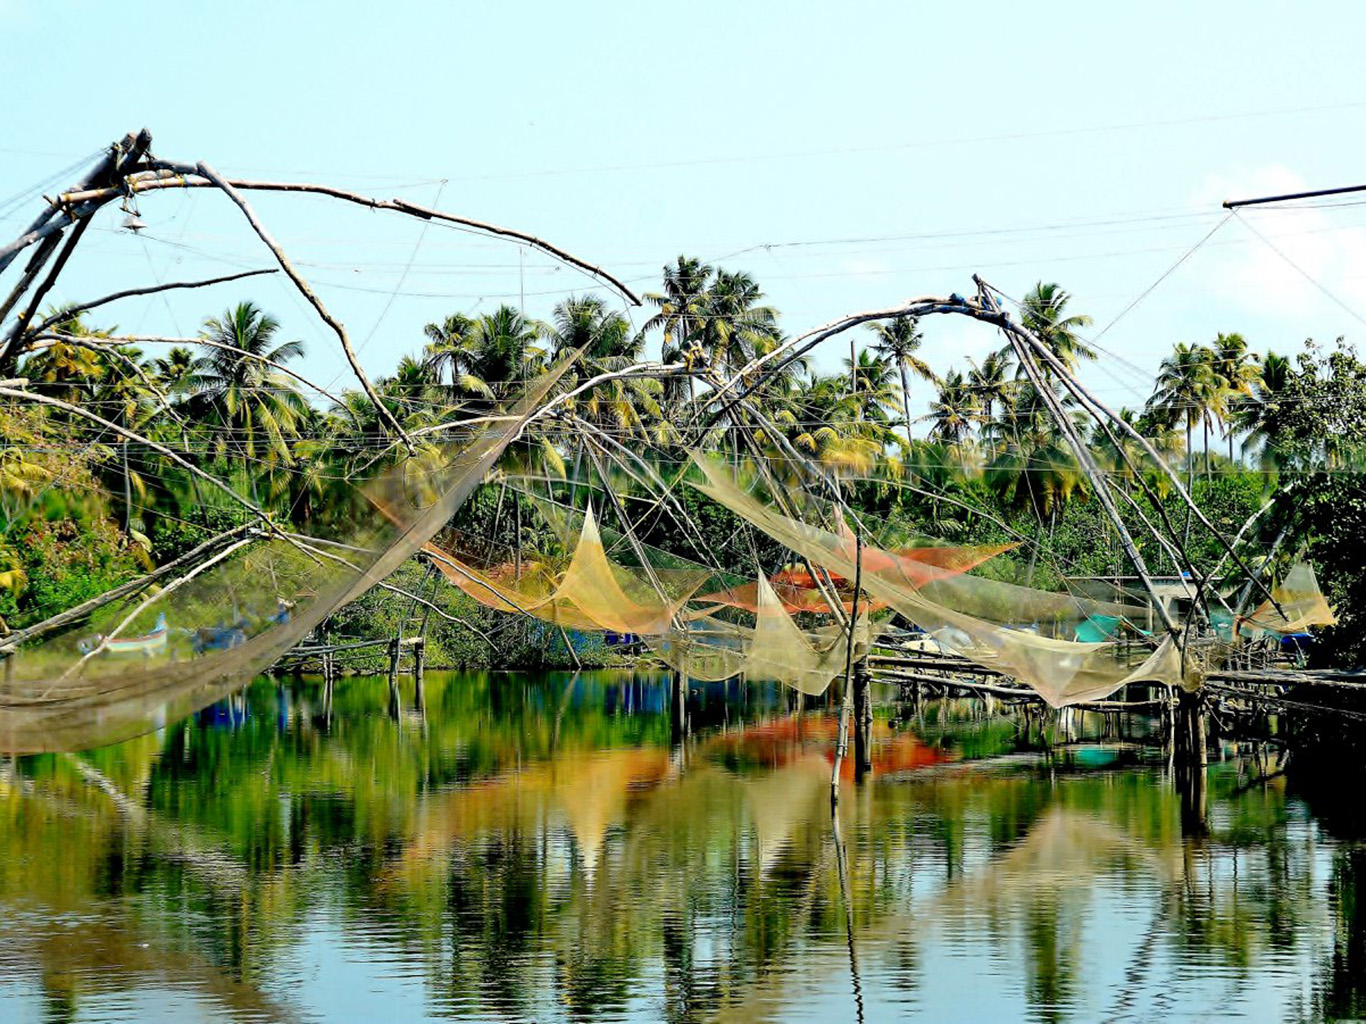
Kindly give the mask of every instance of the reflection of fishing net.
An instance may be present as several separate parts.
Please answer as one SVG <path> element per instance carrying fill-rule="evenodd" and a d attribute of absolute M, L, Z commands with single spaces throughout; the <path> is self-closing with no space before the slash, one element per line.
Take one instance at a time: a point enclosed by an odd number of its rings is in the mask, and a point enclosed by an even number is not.
<path fill-rule="evenodd" d="M 488 426 L 461 445 L 411 458 L 372 485 L 377 498 L 395 514 L 392 520 L 360 514 L 361 528 L 342 538 L 316 541 L 245 535 L 241 546 L 228 546 L 175 584 L 150 597 L 139 593 L 104 607 L 74 631 L 23 647 L 5 662 L 6 680 L 0 687 L 0 751 L 19 753 L 83 749 L 125 739 L 172 722 L 215 701 L 273 663 L 334 612 L 388 576 L 436 534 L 477 485 L 571 361 L 567 361 L 536 383 L 506 419 Z M 106 634 L 131 637 L 150 633 L 162 614 L 168 626 L 166 643 L 159 649 L 136 648 L 129 653 L 109 652 Z"/>
<path fill-rule="evenodd" d="M 1144 641 L 1083 643 L 1070 639 L 1083 623 L 1110 616 L 1136 622 L 1147 611 L 1135 605 L 1050 593 L 967 575 L 958 575 L 916 587 L 882 551 L 865 552 L 862 571 L 863 589 L 939 639 L 942 645 L 977 663 L 1025 682 L 1055 707 L 1105 697 L 1130 680 L 1185 684 L 1180 655 L 1170 638 L 1155 646 Z M 857 571 L 849 538 L 790 518 L 770 508 L 742 488 L 727 469 L 695 455 L 705 479 L 695 484 L 702 492 L 808 560 L 849 578 Z"/>

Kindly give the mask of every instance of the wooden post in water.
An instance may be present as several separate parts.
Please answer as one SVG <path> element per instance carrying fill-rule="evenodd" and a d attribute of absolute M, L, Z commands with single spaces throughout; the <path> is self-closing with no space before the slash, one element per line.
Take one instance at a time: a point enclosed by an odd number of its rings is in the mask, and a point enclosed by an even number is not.
<path fill-rule="evenodd" d="M 397 719 L 401 712 L 401 703 L 398 684 L 398 672 L 401 655 L 400 637 L 394 637 L 388 643 L 389 662 L 388 673 L 389 695 L 389 708 L 391 716 Z"/>
<path fill-rule="evenodd" d="M 871 750 L 872 708 L 870 690 L 870 678 L 866 656 L 855 663 L 853 675 L 853 714 L 855 726 L 855 760 L 856 776 L 860 778 L 872 768 Z"/>
<path fill-rule="evenodd" d="M 420 705 L 423 701 L 423 697 L 425 666 L 425 636 L 419 636 L 413 643 L 413 668 L 416 699 Z"/>
<path fill-rule="evenodd" d="M 671 720 L 671 730 L 674 743 L 681 743 L 686 736 L 688 729 L 686 696 L 687 698 L 687 676 L 684 672 L 676 670 L 670 674 L 671 686 L 671 705 L 672 709 Z"/>
<path fill-rule="evenodd" d="M 1200 691 L 1190 692 L 1178 688 L 1174 727 L 1173 748 L 1174 780 L 1180 796 L 1183 834 L 1201 836 L 1207 833 L 1206 807 L 1207 731 L 1203 695 Z"/>

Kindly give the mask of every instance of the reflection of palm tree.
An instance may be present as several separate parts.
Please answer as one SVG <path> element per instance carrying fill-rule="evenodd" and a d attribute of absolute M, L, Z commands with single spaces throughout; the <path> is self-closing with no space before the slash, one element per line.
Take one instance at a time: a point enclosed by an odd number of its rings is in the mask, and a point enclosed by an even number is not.
<path fill-rule="evenodd" d="M 916 355 L 923 342 L 923 336 L 918 327 L 918 318 L 899 315 L 886 324 L 875 324 L 873 329 L 878 339 L 874 347 L 879 354 L 893 362 L 898 368 L 901 386 L 902 412 L 908 446 L 911 441 L 911 418 L 909 410 L 909 374 L 914 373 L 922 379 L 937 384 L 938 378 L 927 364 Z"/>

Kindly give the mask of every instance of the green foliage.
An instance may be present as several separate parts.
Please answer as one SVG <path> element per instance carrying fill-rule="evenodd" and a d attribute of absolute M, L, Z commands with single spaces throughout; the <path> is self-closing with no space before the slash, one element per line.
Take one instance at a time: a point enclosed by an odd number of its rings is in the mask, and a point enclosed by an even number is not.
<path fill-rule="evenodd" d="M 67 519 L 54 522 L 35 520 L 15 539 L 14 550 L 20 554 L 27 583 L 18 596 L 15 611 L 17 626 L 31 619 L 37 619 L 88 600 L 146 571 L 145 555 L 107 519 L 96 519 L 83 523 Z"/>

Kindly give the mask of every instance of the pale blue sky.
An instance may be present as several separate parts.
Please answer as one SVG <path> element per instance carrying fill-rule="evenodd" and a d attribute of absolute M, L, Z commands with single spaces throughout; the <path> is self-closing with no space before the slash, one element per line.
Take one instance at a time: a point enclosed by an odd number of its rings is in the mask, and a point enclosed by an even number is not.
<path fill-rule="evenodd" d="M 157 5 L 0 0 L 0 53 L 8 100 L 0 117 L 0 230 L 15 234 L 37 207 L 6 201 L 131 129 L 150 126 L 158 153 L 256 177 L 328 181 L 387 197 L 397 195 L 538 233 L 650 290 L 662 265 L 683 251 L 754 273 L 792 331 L 913 295 L 970 290 L 973 270 L 1015 296 L 1040 279 L 1061 281 L 1100 330 L 1216 224 L 1229 195 L 1366 182 L 1366 83 L 1360 71 L 1366 7 L 1348 3 L 1146 3 L 1126 13 L 1106 4 L 716 3 L 262 3 Z M 1111 354 L 1085 377 L 1115 403 L 1135 403 L 1170 345 L 1239 329 L 1256 348 L 1296 349 L 1305 335 L 1366 337 L 1366 207 L 1336 205 L 1328 209 L 1247 213 L 1245 218 L 1328 290 L 1330 299 L 1234 219 L 1101 340 Z M 260 197 L 258 209 L 351 329 L 375 373 L 421 347 L 420 325 L 453 310 L 486 310 L 523 292 L 535 316 L 589 281 L 509 244 L 312 199 Z M 112 211 L 72 266 L 59 298 L 77 300 L 137 282 L 210 276 L 271 261 L 223 198 L 201 191 L 143 198 L 144 236 L 122 233 Z M 328 381 L 343 375 L 334 341 L 279 280 L 112 308 L 108 317 L 130 332 L 192 334 L 201 318 L 245 297 L 257 298 L 309 344 L 308 370 Z M 995 346 L 990 332 L 943 318 L 927 324 L 927 357 L 939 369 Z"/>

